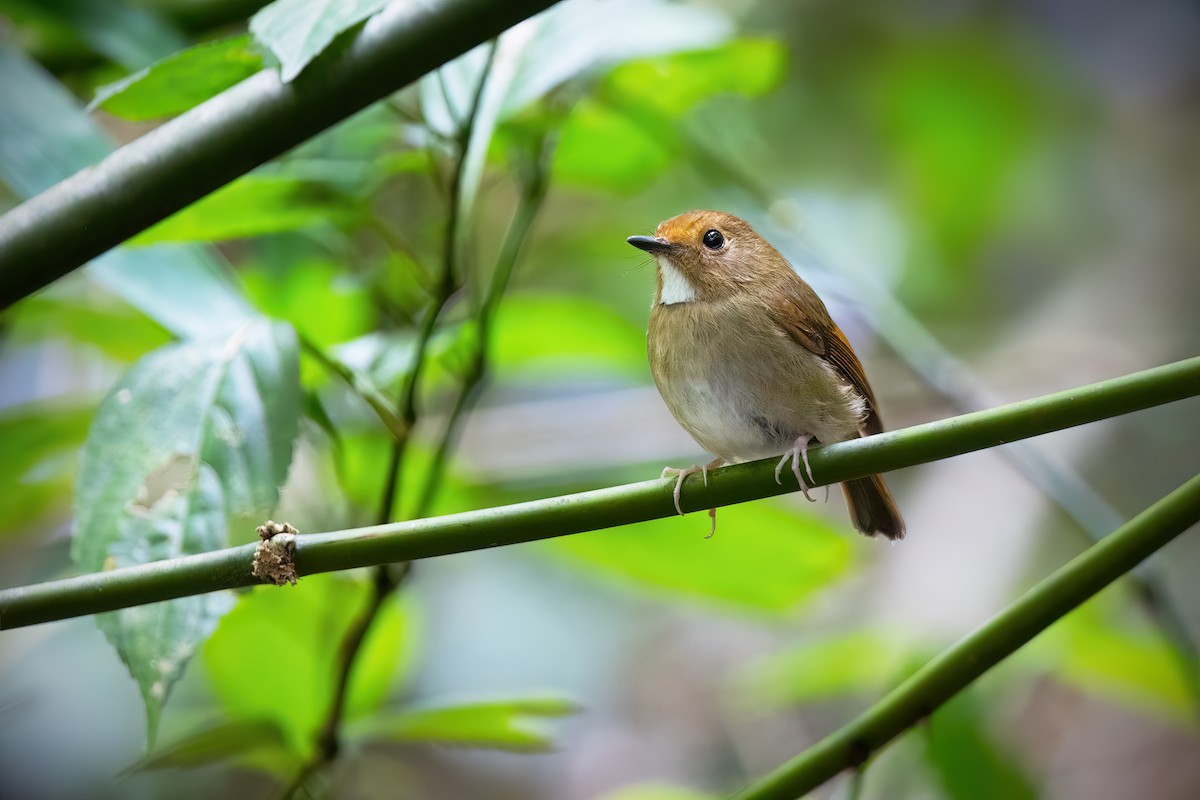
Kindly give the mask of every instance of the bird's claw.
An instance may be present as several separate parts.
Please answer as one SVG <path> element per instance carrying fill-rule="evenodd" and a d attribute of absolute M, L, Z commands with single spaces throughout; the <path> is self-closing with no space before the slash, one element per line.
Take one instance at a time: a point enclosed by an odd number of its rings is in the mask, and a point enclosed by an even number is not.
<path fill-rule="evenodd" d="M 672 494 L 675 509 L 680 516 L 684 514 L 681 507 L 681 493 L 683 481 L 687 476 L 700 472 L 703 478 L 704 485 L 708 486 L 708 470 L 723 465 L 723 460 L 718 458 L 713 461 L 703 465 L 693 465 L 687 468 L 681 468 L 665 467 L 660 474 L 660 479 L 673 475 L 676 476 Z M 709 515 L 712 520 L 712 524 L 709 534 L 704 538 L 710 538 L 715 534 L 716 526 L 716 508 L 708 510 Z"/>
<path fill-rule="evenodd" d="M 815 502 L 815 498 L 810 495 L 809 488 L 804 479 L 799 467 L 802 462 L 809 479 L 815 485 L 815 481 L 807 455 L 808 444 L 814 437 L 810 434 L 805 434 L 796 439 L 793 447 L 784 453 L 775 470 L 775 481 L 782 486 L 781 473 L 784 465 L 791 460 L 791 470 L 797 481 L 801 492 L 808 501 Z M 826 486 L 826 500 L 828 497 L 828 486 Z"/>
<path fill-rule="evenodd" d="M 700 471 L 703 475 L 704 484 L 707 486 L 707 465 L 693 465 L 687 468 L 681 468 L 665 467 L 660 475 L 660 479 L 673 475 L 677 476 L 672 494 L 674 502 L 674 506 L 678 514 L 682 516 L 684 513 L 681 508 L 681 495 L 682 483 L 687 476 Z"/>

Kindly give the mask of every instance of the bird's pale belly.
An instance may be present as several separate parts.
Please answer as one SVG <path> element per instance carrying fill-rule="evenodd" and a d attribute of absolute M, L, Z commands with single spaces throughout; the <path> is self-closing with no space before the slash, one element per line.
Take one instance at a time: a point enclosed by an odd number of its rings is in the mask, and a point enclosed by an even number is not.
<path fill-rule="evenodd" d="M 668 352 L 652 339 L 649 345 L 652 369 L 661 394 L 672 414 L 704 449 L 729 462 L 747 461 L 777 455 L 791 447 L 797 438 L 808 433 L 824 444 L 858 437 L 863 402 L 821 357 L 798 348 L 786 350 L 787 358 L 773 360 L 743 339 L 716 343 L 708 341 L 702 347 L 684 346 Z"/>

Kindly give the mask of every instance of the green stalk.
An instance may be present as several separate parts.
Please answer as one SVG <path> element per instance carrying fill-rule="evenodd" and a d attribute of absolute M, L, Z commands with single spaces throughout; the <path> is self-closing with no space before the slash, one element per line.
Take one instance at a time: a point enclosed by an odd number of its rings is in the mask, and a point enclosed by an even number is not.
<path fill-rule="evenodd" d="M 818 486 L 946 458 L 1171 402 L 1200 394 L 1200 356 L 1075 389 L 814 450 L 809 455 Z M 554 537 L 674 515 L 670 479 L 648 481 L 554 498 L 439 517 L 299 537 L 295 562 L 301 575 L 438 556 Z M 250 572 L 252 544 L 187 557 L 0 591 L 0 630 L 256 583 Z M 794 491 L 794 487 L 774 483 L 774 458 L 722 469 L 710 474 L 707 487 L 696 477 L 689 479 L 682 496 L 685 510 L 704 510 Z"/>
<path fill-rule="evenodd" d="M 114 152 L 99 163 L 63 181 L 0 217 L 0 311 L 250 170 L 274 158 L 530 16 L 554 4 L 555 0 L 443 0 L 435 3 L 394 3 L 372 18 L 344 46 L 334 45 L 290 84 L 281 83 L 276 69 L 266 69 Z"/>
<path fill-rule="evenodd" d="M 932 714 L 938 707 L 1009 655 L 1200 520 L 1200 476 L 1196 476 L 1048 577 L 972 634 L 940 654 L 862 715 L 735 796 L 738 800 L 791 800 L 805 795 L 845 769 L 858 766 L 906 730 Z"/>

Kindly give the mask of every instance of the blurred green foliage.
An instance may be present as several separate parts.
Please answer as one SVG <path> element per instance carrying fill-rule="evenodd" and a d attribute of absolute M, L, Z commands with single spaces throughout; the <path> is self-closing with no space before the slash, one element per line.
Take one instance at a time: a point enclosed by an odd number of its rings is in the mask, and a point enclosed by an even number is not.
<path fill-rule="evenodd" d="M 880 8 L 771 9 L 758 29 L 717 6 L 660 2 L 570 0 L 502 38 L 494 53 L 481 48 L 144 233 L 6 315 L 4 347 L 66 351 L 96 364 L 113 390 L 103 402 L 90 385 L 49 403 L 32 396 L 0 412 L 0 542 L 36 549 L 34 533 L 64 518 L 74 490 L 76 567 L 89 571 L 248 540 L 252 511 L 272 514 L 281 488 L 286 508 L 330 528 L 373 522 L 387 481 L 391 441 L 369 398 L 394 400 L 417 366 L 419 331 L 453 240 L 455 291 L 429 340 L 418 395 L 423 414 L 396 481 L 399 517 L 415 514 L 450 406 L 477 351 L 487 354 L 487 396 L 516 402 L 647 383 L 643 323 L 654 274 L 620 240 L 685 207 L 720 203 L 767 220 L 772 209 L 748 184 L 765 179 L 783 199 L 801 185 L 838 195 L 877 190 L 912 239 L 904 263 L 880 266 L 880 275 L 921 314 L 972 337 L 988 335 L 981 321 L 1030 302 L 1021 290 L 996 299 L 988 250 L 1013 222 L 1012 192 L 1030 163 L 1068 142 L 1064 75 L 1048 76 L 1038 51 L 981 24 L 947 24 L 917 36 Z M 733 717 L 754 719 L 869 703 L 934 647 L 910 631 L 843 628 L 795 637 L 793 623 L 810 621 L 869 579 L 871 560 L 844 529 L 790 502 L 723 508 L 714 540 L 702 514 L 559 539 L 528 549 L 538 570 L 596 578 L 596 590 L 754 621 L 771 633 L 771 652 L 737 673 Z M 141 129 L 126 123 L 178 115 L 260 68 L 268 51 L 290 80 L 334 40 L 383 4 L 285 0 L 230 28 L 186 31 L 150 4 L 0 1 L 19 43 L 58 65 L 53 77 L 8 43 L 0 46 L 0 179 L 14 198 L 28 197 L 92 163 Z M 294 589 L 256 591 L 131 610 L 102 621 L 147 698 L 152 731 L 167 691 L 197 647 L 220 714 L 166 740 L 131 769 L 149 771 L 227 762 L 287 779 L 311 754 L 334 692 L 337 643 L 370 599 L 370 582 L 358 574 L 306 578 Z M 579 710 L 574 700 L 539 690 L 465 701 L 426 696 L 418 676 L 426 650 L 419 587 L 405 587 L 375 619 L 349 681 L 346 730 L 356 748 L 438 743 L 527 753 L 553 748 L 545 720 Z M 1093 603 L 1051 632 L 1027 664 L 996 676 L 1012 686 L 1047 677 L 1186 728 L 1196 701 L 1159 633 Z M 1002 692 L 970 692 L 934 714 L 923 753 L 930 778 L 907 776 L 912 792 L 959 798 L 1036 797 L 1038 790 L 998 719 Z M 428 512 L 445 513 L 591 485 L 596 472 L 547 466 L 535 478 L 488 474 L 451 458 Z M 548 168 L 552 187 L 486 342 L 474 316 L 523 188 Z M 695 800 L 710 796 L 660 783 L 619 788 L 605 800 Z M 606 468 L 611 481 L 654 477 L 642 462 Z M 712 766 L 713 786 L 744 777 L 746 764 Z M 169 501 L 152 515 L 137 505 L 150 485 Z M 268 329 L 279 346 L 245 356 Z M 470 137 L 465 118 L 486 72 Z M 189 468 L 149 480 L 180 456 Z M 228 391 L 212 391 L 214 373 L 225 371 Z M 1070 222 L 1070 211 L 1024 212 Z M 75 465 L 91 425 L 82 473 Z"/>
<path fill-rule="evenodd" d="M 310 755 L 336 681 L 336 647 L 331 647 L 365 603 L 369 592 L 365 583 L 334 575 L 308 577 L 287 593 L 258 588 L 244 595 L 203 647 L 203 655 L 212 687 L 231 720 L 273 724 L 282 732 L 285 745 L 298 764 Z M 353 670 L 347 693 L 347 719 L 352 720 L 375 712 L 385 700 L 393 683 L 405 680 L 418 647 L 417 625 L 409 603 L 398 598 L 388 603 L 373 625 Z M 287 764 L 279 767 L 286 774 Z"/>

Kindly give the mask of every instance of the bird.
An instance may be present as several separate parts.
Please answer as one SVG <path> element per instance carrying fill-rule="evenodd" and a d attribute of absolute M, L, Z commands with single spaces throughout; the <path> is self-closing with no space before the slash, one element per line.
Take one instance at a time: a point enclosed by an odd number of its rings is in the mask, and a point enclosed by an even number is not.
<path fill-rule="evenodd" d="M 801 490 L 811 501 L 804 475 L 815 484 L 808 458 L 809 446 L 842 442 L 883 431 L 878 405 L 859 358 L 815 291 L 799 276 L 788 261 L 744 220 L 722 211 L 694 210 L 660 222 L 653 236 L 629 236 L 627 243 L 653 256 L 657 264 L 657 284 L 648 325 L 647 350 L 652 377 L 669 411 L 697 443 L 716 458 L 706 464 L 664 469 L 661 477 L 675 476 L 674 503 L 679 514 L 682 482 L 689 475 L 702 472 L 706 484 L 709 469 L 783 454 L 774 472 L 777 483 L 788 461 Z M 842 483 L 851 522 L 860 533 L 899 541 L 905 535 L 905 524 L 891 492 L 879 474 Z M 708 511 L 713 523 L 710 538 L 716 528 L 715 509 Z"/>

